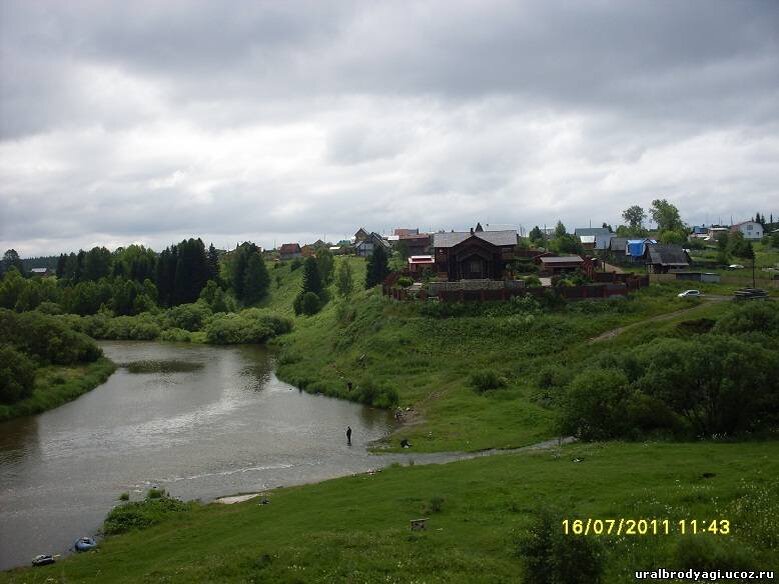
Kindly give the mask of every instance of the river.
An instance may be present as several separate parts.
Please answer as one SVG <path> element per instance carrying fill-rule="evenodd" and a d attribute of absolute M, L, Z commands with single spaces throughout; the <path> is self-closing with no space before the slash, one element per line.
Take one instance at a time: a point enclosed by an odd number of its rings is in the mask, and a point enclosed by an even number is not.
<path fill-rule="evenodd" d="M 102 385 L 72 402 L 45 413 L 0 424 L 0 569 L 26 564 L 38 553 L 64 553 L 79 536 L 95 534 L 121 492 L 129 492 L 132 500 L 140 500 L 148 488 L 159 485 L 180 498 L 209 500 L 221 496 L 319 480 L 360 472 L 385 465 L 365 450 L 369 442 L 386 436 L 394 427 L 391 414 L 337 399 L 307 394 L 275 378 L 272 353 L 260 346 L 227 347 L 143 342 L 102 342 L 104 353 L 119 365 L 141 361 L 182 362 L 192 370 L 171 372 L 164 365 L 151 372 L 133 373 L 122 366 Z M 352 445 L 346 445 L 345 427 L 353 428 Z"/>

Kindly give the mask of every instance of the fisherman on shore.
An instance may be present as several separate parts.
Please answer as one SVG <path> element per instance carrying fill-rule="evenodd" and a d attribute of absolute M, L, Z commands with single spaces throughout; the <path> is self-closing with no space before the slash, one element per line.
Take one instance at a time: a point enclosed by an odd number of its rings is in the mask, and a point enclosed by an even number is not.
<path fill-rule="evenodd" d="M 351 440 L 352 430 L 350 426 L 347 426 L 346 433 L 347 441 L 348 445 L 351 445 Z"/>

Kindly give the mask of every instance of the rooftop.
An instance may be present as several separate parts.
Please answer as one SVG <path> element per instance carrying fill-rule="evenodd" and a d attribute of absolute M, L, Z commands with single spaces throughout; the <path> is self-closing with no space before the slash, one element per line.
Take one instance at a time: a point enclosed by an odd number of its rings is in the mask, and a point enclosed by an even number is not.
<path fill-rule="evenodd" d="M 517 244 L 517 234 L 516 230 L 503 230 L 501 231 L 477 231 L 473 233 L 469 232 L 451 232 L 437 233 L 433 234 L 433 247 L 438 248 L 446 248 L 453 247 L 472 237 L 476 237 L 481 239 L 496 246 L 513 246 Z"/>
<path fill-rule="evenodd" d="M 540 257 L 540 261 L 543 263 L 553 264 L 562 263 L 582 263 L 584 260 L 580 256 L 577 255 L 573 256 L 548 256 Z"/>

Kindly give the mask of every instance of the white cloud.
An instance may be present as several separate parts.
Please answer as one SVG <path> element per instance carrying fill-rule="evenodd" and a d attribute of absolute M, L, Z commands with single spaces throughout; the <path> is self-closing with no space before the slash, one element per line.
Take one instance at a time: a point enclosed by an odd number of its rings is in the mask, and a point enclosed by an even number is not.
<path fill-rule="evenodd" d="M 320 3 L 236 3 L 233 7 L 197 2 L 135 4 L 6 2 L 0 25 L 0 248 L 15 247 L 23 256 L 139 241 L 158 248 L 191 235 L 226 246 L 248 238 L 267 246 L 287 240 L 348 236 L 360 225 L 378 230 L 396 227 L 463 228 L 476 222 L 513 225 L 618 223 L 621 210 L 634 203 L 645 205 L 660 194 L 676 203 L 689 222 L 748 217 L 756 211 L 773 213 L 779 180 L 779 82 L 773 72 L 779 67 L 778 6 L 765 2 L 603 3 L 594 1 L 560 5 L 532 1 L 518 4 L 497 1 L 486 3 L 439 1 L 373 4 L 343 2 L 325 10 Z"/>

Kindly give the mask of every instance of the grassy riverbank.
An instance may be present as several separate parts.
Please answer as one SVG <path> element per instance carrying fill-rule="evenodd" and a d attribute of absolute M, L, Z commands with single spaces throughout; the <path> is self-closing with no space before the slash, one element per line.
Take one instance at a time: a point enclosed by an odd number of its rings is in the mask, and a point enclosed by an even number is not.
<path fill-rule="evenodd" d="M 106 358 L 101 358 L 92 363 L 67 366 L 47 365 L 36 370 L 35 386 L 32 395 L 25 399 L 10 405 L 0 405 L 0 422 L 17 417 L 37 414 L 57 407 L 75 399 L 106 381 L 116 368 L 115 364 Z"/>
<path fill-rule="evenodd" d="M 50 410 L 60 406 L 92 390 L 109 378 L 116 368 L 113 362 L 103 357 L 92 363 L 71 366 L 49 365 L 36 370 L 35 387 L 31 396 L 23 400 L 10 405 L 0 405 L 0 422 L 21 416 L 29 416 Z"/>
<path fill-rule="evenodd" d="M 605 583 L 631 582 L 633 569 L 704 567 L 758 569 L 776 568 L 779 548 L 774 522 L 779 508 L 779 442 L 731 444 L 704 443 L 688 444 L 580 444 L 553 451 L 495 456 L 443 465 L 405 467 L 270 492 L 268 505 L 258 505 L 256 500 L 231 506 L 207 505 L 167 516 L 160 525 L 104 540 L 99 552 L 80 555 L 48 568 L 0 573 L 0 582 L 13 584 L 45 582 L 497 582 L 518 581 L 523 567 L 516 547 L 540 506 L 555 507 L 560 517 L 603 518 L 669 518 L 671 534 L 598 538 L 598 547 L 605 560 Z M 680 536 L 678 520 L 728 519 L 732 531 L 727 535 L 704 534 Z M 410 532 L 409 520 L 427 516 L 427 531 Z"/>

